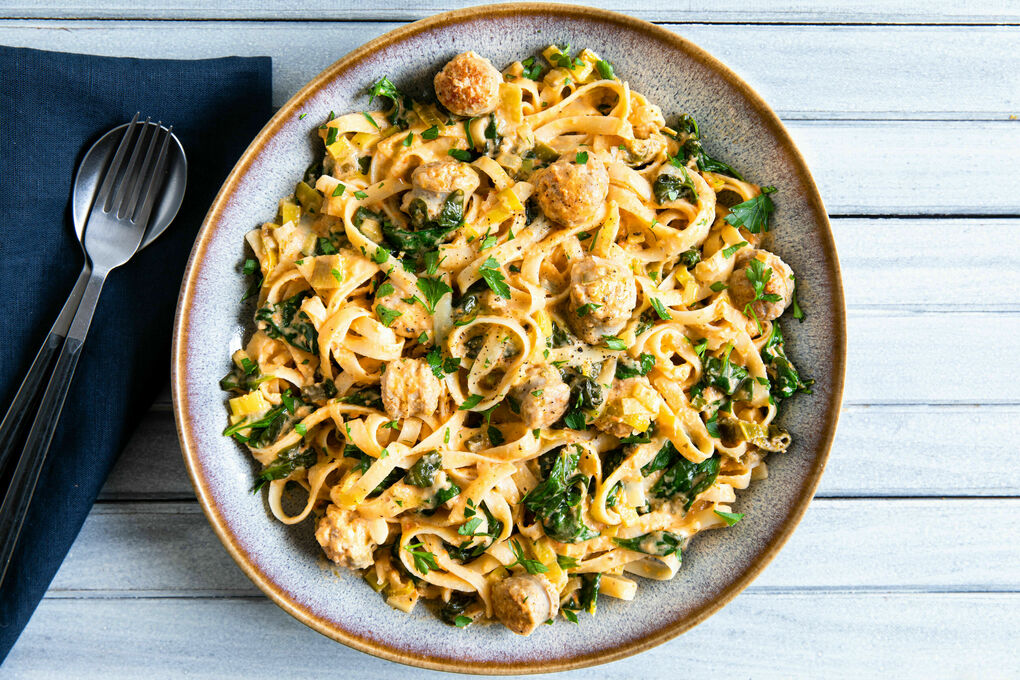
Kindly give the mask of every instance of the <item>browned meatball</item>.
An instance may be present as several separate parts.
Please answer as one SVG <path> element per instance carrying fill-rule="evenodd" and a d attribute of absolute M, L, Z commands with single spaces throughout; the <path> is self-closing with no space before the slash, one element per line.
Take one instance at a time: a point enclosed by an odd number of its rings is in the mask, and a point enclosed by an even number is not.
<path fill-rule="evenodd" d="M 467 198 L 479 187 L 479 179 L 475 170 L 468 165 L 452 159 L 444 159 L 419 166 L 411 173 L 412 190 L 404 194 L 402 209 L 406 212 L 410 212 L 412 203 L 419 199 L 424 203 L 428 219 L 436 220 L 448 196 L 454 191 L 459 189 L 463 194 L 463 200 L 466 206 Z"/>
<path fill-rule="evenodd" d="M 606 199 L 609 187 L 609 174 L 603 162 L 595 155 L 589 154 L 586 163 L 576 163 L 576 154 L 568 154 L 568 157 L 561 158 L 546 168 L 536 173 L 534 181 L 538 203 L 547 218 L 569 228 L 583 225 L 591 222 Z"/>
<path fill-rule="evenodd" d="M 315 535 L 327 557 L 334 562 L 345 567 L 360 569 L 370 566 L 373 562 L 373 552 L 377 545 L 372 539 L 366 520 L 350 510 L 344 510 L 331 503 L 327 508 L 326 513 L 319 521 Z"/>
<path fill-rule="evenodd" d="M 791 301 L 794 290 L 794 283 L 791 279 L 792 271 L 777 255 L 764 250 L 749 250 L 738 255 L 734 270 L 729 279 L 728 290 L 732 303 L 742 311 L 755 297 L 754 285 L 747 275 L 753 257 L 763 263 L 762 276 L 767 272 L 769 277 L 765 280 L 763 295 L 776 295 L 780 299 L 771 301 L 762 299 L 755 300 L 749 307 L 760 322 L 779 318 Z"/>
<path fill-rule="evenodd" d="M 525 372 L 522 381 L 512 389 L 511 396 L 519 402 L 521 417 L 529 429 L 549 426 L 561 418 L 568 408 L 570 396 L 570 387 L 564 383 L 558 370 L 548 364 L 530 365 Z"/>
<path fill-rule="evenodd" d="M 471 51 L 456 55 L 435 75 L 434 84 L 437 97 L 442 105 L 454 114 L 462 116 L 477 116 L 489 113 L 495 109 L 499 102 L 499 86 L 503 79 L 501 73 L 486 59 Z"/>
<path fill-rule="evenodd" d="M 636 284 L 632 272 L 622 264 L 593 255 L 589 255 L 574 263 L 571 270 L 570 300 L 571 308 L 567 310 L 566 315 L 577 336 L 588 344 L 599 344 L 605 335 L 615 335 L 625 327 L 636 304 L 637 298 Z"/>
<path fill-rule="evenodd" d="M 442 392 L 442 385 L 424 360 L 403 358 L 388 363 L 381 379 L 381 397 L 387 414 L 394 419 L 398 419 L 428 415 L 434 413 L 438 407 L 438 402 Z"/>
<path fill-rule="evenodd" d="M 559 610 L 559 597 L 554 587 L 544 575 L 522 575 L 507 577 L 495 585 L 492 590 L 493 608 L 498 619 L 508 628 L 515 633 L 526 636 L 533 632 L 537 626 L 556 616 Z"/>

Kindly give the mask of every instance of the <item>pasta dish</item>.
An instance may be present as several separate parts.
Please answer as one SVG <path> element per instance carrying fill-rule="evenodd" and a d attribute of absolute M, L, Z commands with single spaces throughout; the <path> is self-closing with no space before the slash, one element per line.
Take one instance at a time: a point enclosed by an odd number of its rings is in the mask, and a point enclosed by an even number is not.
<path fill-rule="evenodd" d="M 246 234 L 253 255 L 244 265 L 255 307 L 253 333 L 220 385 L 231 393 L 228 435 L 245 445 L 261 466 L 253 490 L 265 490 L 272 514 L 287 525 L 313 519 L 315 536 L 330 561 L 358 572 L 391 606 L 407 612 L 423 599 L 451 626 L 495 620 L 527 636 L 541 624 L 595 613 L 598 595 L 633 600 L 640 578 L 671 579 L 693 535 L 736 523 L 735 492 L 766 476 L 765 455 L 786 450 L 791 437 L 774 423 L 780 401 L 810 388 L 787 357 L 778 318 L 789 307 L 799 319 L 793 271 L 766 246 L 776 188 L 757 186 L 706 151 L 697 122 L 687 114 L 668 125 L 660 109 L 617 77 L 613 66 L 587 48 L 574 55 L 568 44 L 511 64 L 501 72 L 473 51 L 457 55 L 434 76 L 435 101 L 415 101 L 384 76 L 371 87 L 368 110 L 330 116 L 317 130 L 325 149 L 269 222 Z"/>

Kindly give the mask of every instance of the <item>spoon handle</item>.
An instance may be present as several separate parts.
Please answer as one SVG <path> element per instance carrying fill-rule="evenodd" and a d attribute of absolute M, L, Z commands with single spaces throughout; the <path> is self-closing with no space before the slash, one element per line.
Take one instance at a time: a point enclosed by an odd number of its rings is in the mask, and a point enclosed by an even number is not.
<path fill-rule="evenodd" d="M 74 315 L 67 337 L 60 349 L 54 369 L 41 400 L 24 448 L 18 460 L 0 509 L 0 587 L 2 587 L 23 524 L 51 442 L 59 421 L 63 405 L 74 374 L 107 272 L 93 270 L 87 282 L 80 305 Z"/>
<path fill-rule="evenodd" d="M 0 425 L 0 474 L 7 469 L 11 457 L 21 441 L 27 415 L 35 410 L 56 357 L 67 334 L 72 320 L 78 308 L 90 276 L 90 267 L 87 262 L 80 274 L 76 283 L 62 309 L 38 351 Z"/>

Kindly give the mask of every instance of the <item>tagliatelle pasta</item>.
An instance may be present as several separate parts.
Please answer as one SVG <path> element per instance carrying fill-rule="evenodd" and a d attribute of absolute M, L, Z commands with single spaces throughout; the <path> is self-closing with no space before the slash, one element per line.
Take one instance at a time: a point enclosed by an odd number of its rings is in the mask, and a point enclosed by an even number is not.
<path fill-rule="evenodd" d="M 326 150 L 280 206 L 277 218 L 248 233 L 256 328 L 221 385 L 231 392 L 228 434 L 244 444 L 262 467 L 254 489 L 267 488 L 268 506 L 281 523 L 312 522 L 327 558 L 360 572 L 394 607 L 409 612 L 420 598 L 434 601 L 443 620 L 458 626 L 495 618 L 522 635 L 560 615 L 576 622 L 578 611 L 594 613 L 598 594 L 633 600 L 641 578 L 669 579 L 680 569 L 682 552 L 697 532 L 735 524 L 735 492 L 766 476 L 765 454 L 787 450 L 791 437 L 774 424 L 779 401 L 809 389 L 785 354 L 778 318 L 791 304 L 798 319 L 793 272 L 763 245 L 774 208 L 771 187 L 760 188 L 705 151 L 696 121 L 685 114 L 670 128 L 659 108 L 631 89 L 594 51 L 552 47 L 501 72 L 475 53 L 458 54 L 434 79 L 439 105 L 413 101 L 384 77 L 371 88 L 372 102 L 388 108 L 332 116 L 317 130 Z"/>

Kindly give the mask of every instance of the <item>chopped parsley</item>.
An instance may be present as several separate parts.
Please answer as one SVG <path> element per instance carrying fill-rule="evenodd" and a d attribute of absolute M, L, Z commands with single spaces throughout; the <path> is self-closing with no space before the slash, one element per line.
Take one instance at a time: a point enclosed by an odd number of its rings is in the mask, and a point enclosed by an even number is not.
<path fill-rule="evenodd" d="M 673 318 L 661 301 L 656 298 L 650 298 L 651 305 L 660 319 L 663 320 L 669 320 Z"/>
<path fill-rule="evenodd" d="M 423 574 L 427 574 L 430 569 L 438 570 L 439 568 L 433 553 L 425 550 L 423 544 L 419 541 L 406 544 L 405 549 L 412 555 L 416 571 Z"/>
<path fill-rule="evenodd" d="M 506 566 L 509 568 L 519 564 L 530 574 L 538 574 L 548 572 L 548 568 L 539 561 L 525 558 L 523 549 L 518 540 L 515 539 L 511 541 L 511 547 L 516 561 Z"/>
<path fill-rule="evenodd" d="M 478 394 L 470 394 L 465 400 L 458 408 L 458 410 L 470 410 L 479 404 L 483 400 L 483 396 Z"/>
<path fill-rule="evenodd" d="M 748 245 L 748 241 L 742 241 L 731 246 L 726 248 L 723 251 L 724 256 L 728 258 L 732 256 L 739 250 L 744 247 Z"/>
<path fill-rule="evenodd" d="M 505 283 L 505 277 L 499 269 L 499 262 L 494 258 L 489 256 L 479 269 L 479 273 L 493 292 L 500 297 L 504 299 L 511 299 L 511 294 L 509 286 Z"/>
<path fill-rule="evenodd" d="M 616 336 L 604 335 L 603 338 L 608 348 L 612 350 L 622 351 L 627 349 L 627 345 L 625 341 Z"/>
<path fill-rule="evenodd" d="M 434 314 L 436 305 L 440 300 L 444 296 L 448 293 L 452 292 L 452 288 L 439 278 L 422 276 L 418 278 L 416 285 L 425 297 L 425 305 L 430 314 Z"/>
<path fill-rule="evenodd" d="M 738 522 L 744 517 L 744 513 L 733 513 L 716 510 L 713 512 L 718 516 L 723 519 L 727 526 L 732 526 Z"/>
<path fill-rule="evenodd" d="M 376 306 L 375 310 L 380 319 L 385 326 L 389 327 L 398 317 L 402 316 L 402 312 L 395 311 L 380 304 Z"/>
<path fill-rule="evenodd" d="M 769 231 L 769 219 L 775 208 L 774 203 L 769 195 L 777 191 L 774 186 L 766 186 L 761 189 L 760 195 L 732 207 L 729 214 L 725 216 L 725 221 L 733 226 L 742 227 L 755 234 Z"/>

